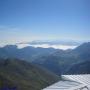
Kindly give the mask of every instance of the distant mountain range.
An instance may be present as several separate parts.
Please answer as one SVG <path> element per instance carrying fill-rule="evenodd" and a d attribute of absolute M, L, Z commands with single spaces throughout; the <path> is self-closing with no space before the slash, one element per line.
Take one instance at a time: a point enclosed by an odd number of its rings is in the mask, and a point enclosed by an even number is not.
<path fill-rule="evenodd" d="M 18 48 L 16 45 L 8 45 L 2 48 L 0 48 L 0 58 L 5 58 L 3 59 L 10 58 L 16 58 L 24 60 L 32 63 L 43 67 L 57 74 L 57 75 L 66 74 L 70 74 L 70 73 L 69 69 L 72 70 L 72 69 L 69 68 L 72 68 L 74 64 L 74 68 L 76 65 L 76 64 L 80 64 L 80 63 L 82 64 L 84 62 L 90 61 L 90 42 L 86 42 L 88 43 L 84 43 L 78 46 L 77 48 L 73 49 L 64 50 L 51 48 L 35 48 L 31 46 L 29 46 L 19 49 Z M 73 73 L 74 72 L 76 72 L 76 74 L 78 73 L 75 71 L 74 70 L 76 69 L 73 69 Z M 77 71 L 81 73 L 83 72 L 79 71 Z M 90 73 L 89 71 L 86 73 Z M 83 67 L 86 68 L 88 67 Z M 79 68 L 78 70 L 80 70 Z M 67 73 L 68 71 L 69 73 Z"/>
<path fill-rule="evenodd" d="M 49 85 L 53 84 L 53 83 L 58 81 L 59 79 L 60 81 L 60 77 L 44 69 L 42 69 L 39 67 L 28 62 L 16 59 L 0 59 L 0 90 L 40 90 L 44 88 Z"/>
<path fill-rule="evenodd" d="M 4 59 L 9 58 L 16 58 L 25 60 L 30 61 L 34 60 L 32 59 L 39 57 L 37 56 L 48 55 L 50 53 L 57 51 L 57 49 L 51 48 L 35 48 L 31 46 L 29 46 L 19 49 L 18 48 L 16 45 L 6 45 L 5 47 L 1 48 L 0 49 L 0 58 L 6 58 Z"/>
<path fill-rule="evenodd" d="M 65 50 L 64 52 L 63 50 L 59 50 L 53 53 L 48 55 L 48 56 L 40 56 L 40 57 L 36 58 L 36 60 L 33 61 L 33 63 L 38 64 L 48 69 L 51 71 L 57 74 L 60 75 L 60 74 L 72 74 L 72 73 L 67 73 L 69 69 L 69 68 L 72 68 L 73 66 L 74 65 L 75 68 L 75 65 L 74 64 L 76 64 L 79 63 L 79 65 L 82 64 L 82 62 L 87 62 L 87 61 L 90 61 L 90 42 L 87 43 L 85 43 L 77 47 L 77 48 L 71 50 Z M 74 70 L 76 70 L 76 69 L 73 69 L 73 71 L 72 72 L 76 72 L 76 73 L 73 74 L 78 74 L 79 73 L 80 74 L 80 73 L 86 73 L 83 71 L 83 72 L 79 71 L 79 70 L 81 70 L 81 69 L 77 69 L 77 72 L 75 71 Z M 86 68 L 85 70 L 87 70 L 88 67 L 83 67 L 83 68 Z M 90 73 L 89 71 L 86 71 L 87 73 Z M 72 69 L 70 69 L 71 71 Z M 77 67 L 76 67 L 77 68 Z M 69 71 L 70 72 L 70 71 Z"/>

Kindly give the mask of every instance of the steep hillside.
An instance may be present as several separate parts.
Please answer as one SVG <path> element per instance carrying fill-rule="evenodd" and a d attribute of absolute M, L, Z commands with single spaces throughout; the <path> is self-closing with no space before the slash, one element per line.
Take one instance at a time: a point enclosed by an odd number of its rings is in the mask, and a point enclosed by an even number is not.
<path fill-rule="evenodd" d="M 86 42 L 88 43 L 85 43 L 76 48 L 77 49 L 72 50 L 72 53 L 77 54 L 78 54 L 79 58 L 83 60 L 84 61 L 89 60 L 90 62 L 90 42 Z"/>
<path fill-rule="evenodd" d="M 78 63 L 71 66 L 69 70 L 68 69 L 67 74 L 90 74 L 90 61 L 86 61 L 84 62 Z"/>
<path fill-rule="evenodd" d="M 8 89 L 12 88 L 16 88 L 16 90 L 39 90 L 61 79 L 60 78 L 60 77 L 56 75 L 54 75 L 54 74 L 50 72 L 45 70 L 46 69 L 41 69 L 40 67 L 33 65 L 30 63 L 16 59 L 8 59 L 4 60 L 0 60 L 0 89 L 5 88 L 10 88 Z"/>

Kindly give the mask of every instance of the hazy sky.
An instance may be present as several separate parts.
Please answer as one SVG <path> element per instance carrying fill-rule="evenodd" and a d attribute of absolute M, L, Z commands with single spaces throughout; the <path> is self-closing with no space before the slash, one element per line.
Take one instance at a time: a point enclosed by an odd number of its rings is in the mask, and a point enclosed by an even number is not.
<path fill-rule="evenodd" d="M 90 0 L 0 0 L 0 43 L 11 43 L 27 41 L 38 40 L 50 40 L 54 39 L 63 40 L 67 39 L 72 40 L 90 40 Z"/>

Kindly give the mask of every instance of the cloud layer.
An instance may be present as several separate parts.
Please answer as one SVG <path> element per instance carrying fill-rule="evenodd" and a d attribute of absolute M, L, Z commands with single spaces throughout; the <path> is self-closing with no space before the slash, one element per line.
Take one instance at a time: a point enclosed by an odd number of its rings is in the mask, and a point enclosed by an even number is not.
<path fill-rule="evenodd" d="M 69 49 L 73 49 L 77 47 L 77 46 L 72 45 L 74 46 L 70 45 L 55 45 L 43 44 L 29 45 L 31 44 L 18 44 L 18 46 L 17 44 L 18 48 L 23 48 L 29 46 L 36 47 L 34 48 L 40 47 L 45 48 L 49 48 L 62 49 L 64 50 Z"/>

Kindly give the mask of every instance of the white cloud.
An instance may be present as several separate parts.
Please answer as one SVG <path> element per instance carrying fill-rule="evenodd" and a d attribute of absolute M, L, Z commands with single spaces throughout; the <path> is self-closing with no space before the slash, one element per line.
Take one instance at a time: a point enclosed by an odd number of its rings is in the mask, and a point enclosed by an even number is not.
<path fill-rule="evenodd" d="M 18 46 L 17 44 L 18 48 L 23 48 L 28 46 L 32 46 L 36 48 L 39 47 L 45 48 L 49 48 L 52 47 L 50 48 L 61 49 L 65 50 L 68 49 L 73 49 L 77 47 L 77 46 L 64 45 L 55 45 L 43 44 L 32 45 L 28 44 L 18 44 Z"/>

